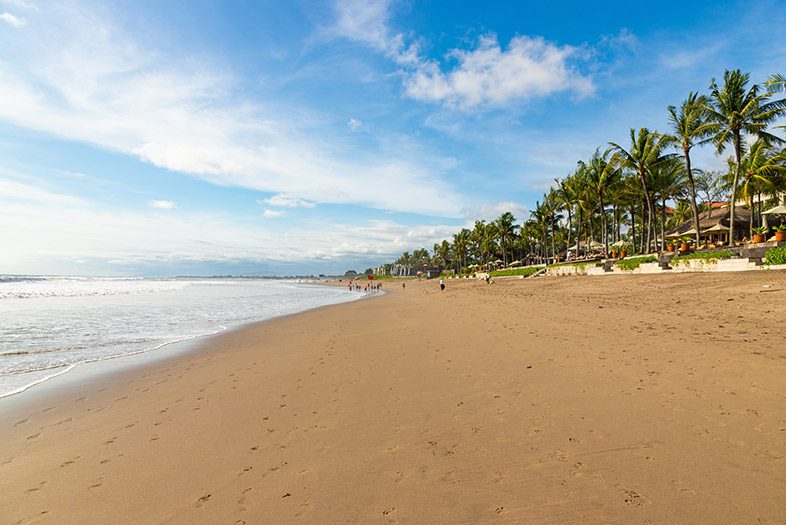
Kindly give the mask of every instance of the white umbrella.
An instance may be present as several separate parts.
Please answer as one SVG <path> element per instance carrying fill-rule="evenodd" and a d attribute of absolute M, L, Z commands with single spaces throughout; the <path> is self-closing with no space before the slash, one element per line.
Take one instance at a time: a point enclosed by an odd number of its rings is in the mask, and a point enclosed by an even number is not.
<path fill-rule="evenodd" d="M 604 248 L 604 244 L 601 243 L 593 240 L 593 241 L 590 242 L 589 247 L 593 249 L 599 249 Z"/>
<path fill-rule="evenodd" d="M 715 225 L 702 231 L 702 233 L 727 232 L 729 229 L 729 227 L 724 226 L 719 223 Z"/>
<path fill-rule="evenodd" d="M 786 215 L 786 205 L 780 205 L 765 211 L 761 213 L 764 215 Z"/>
<path fill-rule="evenodd" d="M 626 245 L 628 243 L 624 242 L 626 241 L 620 240 L 616 242 L 611 244 L 610 247 L 616 248 L 620 248 Z"/>

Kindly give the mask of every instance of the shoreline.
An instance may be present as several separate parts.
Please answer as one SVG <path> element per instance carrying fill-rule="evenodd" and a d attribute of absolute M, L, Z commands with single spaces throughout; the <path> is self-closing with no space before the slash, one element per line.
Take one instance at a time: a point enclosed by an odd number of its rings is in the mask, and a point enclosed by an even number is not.
<path fill-rule="evenodd" d="M 62 385 L 57 383 L 73 384 L 81 379 L 92 379 L 92 376 L 98 376 L 120 372 L 127 368 L 131 369 L 177 356 L 185 352 L 197 350 L 202 344 L 206 344 L 213 337 L 281 317 L 295 315 L 315 309 L 366 299 L 371 296 L 359 296 L 353 299 L 309 308 L 292 313 L 280 315 L 265 319 L 246 322 L 230 327 L 222 327 L 213 331 L 164 342 L 149 348 L 145 348 L 120 355 L 108 357 L 101 357 L 46 369 L 34 370 L 23 373 L 45 372 L 52 369 L 53 373 L 27 383 L 7 393 L 0 393 L 0 413 L 8 405 L 14 403 L 9 399 L 16 399 L 20 396 L 30 395 L 32 389 L 44 391 L 48 387 L 58 390 Z M 297 282 L 302 285 L 319 285 L 320 283 Z"/>
<path fill-rule="evenodd" d="M 4 412 L 0 424 L 1 521 L 47 518 L 54 522 L 308 522 L 568 522 L 649 521 L 653 522 L 782 521 L 786 515 L 786 477 L 783 473 L 786 357 L 778 331 L 768 328 L 786 308 L 786 273 L 748 272 L 721 280 L 714 275 L 632 276 L 591 279 L 505 280 L 496 284 L 448 281 L 445 293 L 433 282 L 408 282 L 406 292 L 392 286 L 374 302 L 354 301 L 265 321 L 213 337 L 200 349 L 42 401 L 16 420 Z"/>

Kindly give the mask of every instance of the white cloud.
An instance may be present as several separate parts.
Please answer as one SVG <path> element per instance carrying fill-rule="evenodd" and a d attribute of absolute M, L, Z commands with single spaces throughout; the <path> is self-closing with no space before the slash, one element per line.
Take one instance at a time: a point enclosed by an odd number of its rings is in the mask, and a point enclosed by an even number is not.
<path fill-rule="evenodd" d="M 473 221 L 479 219 L 487 220 L 487 221 L 496 219 L 502 214 L 506 212 L 510 212 L 519 220 L 524 219 L 527 208 L 517 203 L 508 201 L 495 204 L 488 204 L 469 207 L 462 209 L 462 213 L 468 220 Z"/>
<path fill-rule="evenodd" d="M 26 25 L 26 21 L 24 19 L 16 17 L 16 16 L 8 12 L 2 12 L 0 15 L 0 20 L 5 22 L 12 26 L 16 27 L 20 27 Z"/>
<path fill-rule="evenodd" d="M 433 153 L 422 151 L 418 157 L 344 145 L 323 137 L 324 129 L 314 129 L 314 116 L 235 97 L 238 81 L 218 63 L 173 59 L 124 33 L 121 27 L 101 18 L 106 11 L 78 10 L 59 4 L 36 15 L 36 23 L 13 38 L 0 32 L 0 47 L 6 52 L 0 66 L 0 120 L 135 156 L 156 166 L 187 173 L 216 184 L 291 195 L 311 202 L 361 205 L 380 209 L 456 217 L 464 199 L 439 181 L 441 172 L 434 169 Z"/>
<path fill-rule="evenodd" d="M 170 200 L 151 200 L 147 203 L 149 207 L 159 209 L 163 209 L 167 210 L 174 209 L 176 206 L 174 202 Z"/>
<path fill-rule="evenodd" d="M 263 216 L 266 218 L 277 218 L 282 216 L 285 214 L 284 212 L 279 210 L 265 209 L 263 212 Z"/>
<path fill-rule="evenodd" d="M 348 127 L 353 131 L 354 131 L 360 128 L 362 124 L 362 121 L 358 119 L 354 118 L 350 118 L 347 124 Z"/>
<path fill-rule="evenodd" d="M 327 224 L 293 229 L 285 222 L 277 222 L 274 227 L 265 221 L 253 221 L 227 213 L 192 212 L 151 214 L 141 210 L 126 210 L 40 188 L 42 180 L 12 181 L 3 177 L 0 187 L 0 220 L 4 233 L 3 241 L 14 250 L 0 250 L 0 268 L 9 273 L 50 273 L 61 274 L 84 273 L 106 273 L 113 261 L 119 262 L 125 272 L 148 268 L 165 269 L 169 266 L 193 262 L 220 263 L 255 262 L 295 262 L 299 265 L 331 263 L 337 261 L 361 259 L 379 263 L 391 260 L 405 250 L 430 246 L 454 233 L 458 228 L 451 226 L 409 226 L 390 221 L 373 221 L 355 224 Z M 80 267 L 76 261 L 92 261 L 90 266 Z"/>
<path fill-rule="evenodd" d="M 293 208 L 298 207 L 309 208 L 314 208 L 316 204 L 296 197 L 292 195 L 282 194 L 278 194 L 257 202 L 260 203 L 272 206 Z"/>
<path fill-rule="evenodd" d="M 455 62 L 455 66 L 448 68 L 436 61 L 423 58 L 416 43 L 405 45 L 405 34 L 392 32 L 389 26 L 390 6 L 389 1 L 345 0 L 335 3 L 336 21 L 331 34 L 360 42 L 382 52 L 400 66 L 406 94 L 413 99 L 440 103 L 448 107 L 466 109 L 488 106 L 503 106 L 514 101 L 542 97 L 561 92 L 569 92 L 580 98 L 593 94 L 595 89 L 592 79 L 578 71 L 571 61 L 579 58 L 584 53 L 578 48 L 550 43 L 539 37 L 517 36 L 510 41 L 507 49 L 502 49 L 495 35 L 482 36 L 474 50 L 453 49 L 447 54 L 448 62 Z M 629 40 L 631 35 L 625 31 L 621 36 Z"/>
<path fill-rule="evenodd" d="M 568 60 L 575 52 L 575 48 L 550 44 L 543 39 L 523 36 L 513 38 L 507 49 L 503 50 L 494 35 L 481 38 L 478 47 L 471 51 L 454 49 L 449 55 L 458 63 L 451 71 L 444 73 L 437 62 L 427 62 L 406 78 L 405 85 L 408 95 L 415 99 L 442 103 L 447 106 L 467 109 L 479 106 L 503 106 L 512 101 L 546 96 L 554 93 L 569 91 L 582 98 L 595 92 L 590 78 L 583 75 L 569 65 Z"/>
<path fill-rule="evenodd" d="M 360 42 L 382 52 L 389 58 L 400 64 L 414 64 L 418 62 L 418 48 L 416 44 L 405 45 L 403 33 L 394 34 L 390 31 L 388 23 L 391 4 L 390 0 L 338 0 L 334 5 L 336 16 L 335 25 L 327 31 L 330 36 L 338 36 Z"/>

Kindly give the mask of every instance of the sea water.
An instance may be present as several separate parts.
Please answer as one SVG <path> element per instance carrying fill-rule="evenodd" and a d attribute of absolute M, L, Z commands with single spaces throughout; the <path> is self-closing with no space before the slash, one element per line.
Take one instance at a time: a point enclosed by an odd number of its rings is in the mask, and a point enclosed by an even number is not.
<path fill-rule="evenodd" d="M 292 281 L 242 278 L 176 279 L 140 279 L 33 277 L 0 277 L 0 397 L 11 395 L 73 370 L 82 364 L 145 353 L 150 355 L 172 343 L 198 338 L 248 323 L 360 298 L 363 294 L 350 292 L 344 287 L 317 286 Z"/>

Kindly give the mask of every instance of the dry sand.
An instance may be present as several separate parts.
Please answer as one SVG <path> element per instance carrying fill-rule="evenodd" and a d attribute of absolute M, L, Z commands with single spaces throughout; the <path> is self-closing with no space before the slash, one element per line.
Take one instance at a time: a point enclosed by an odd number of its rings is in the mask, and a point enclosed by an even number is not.
<path fill-rule="evenodd" d="M 117 375 L 3 413 L 0 417 L 0 522 L 103 523 L 505 523 L 721 523 L 786 522 L 786 349 L 782 330 L 786 303 L 786 272 L 740 273 L 511 280 L 493 284 L 449 281 L 443 294 L 435 282 L 413 283 L 380 298 L 330 307 L 249 327 L 214 339 L 187 356 Z"/>

